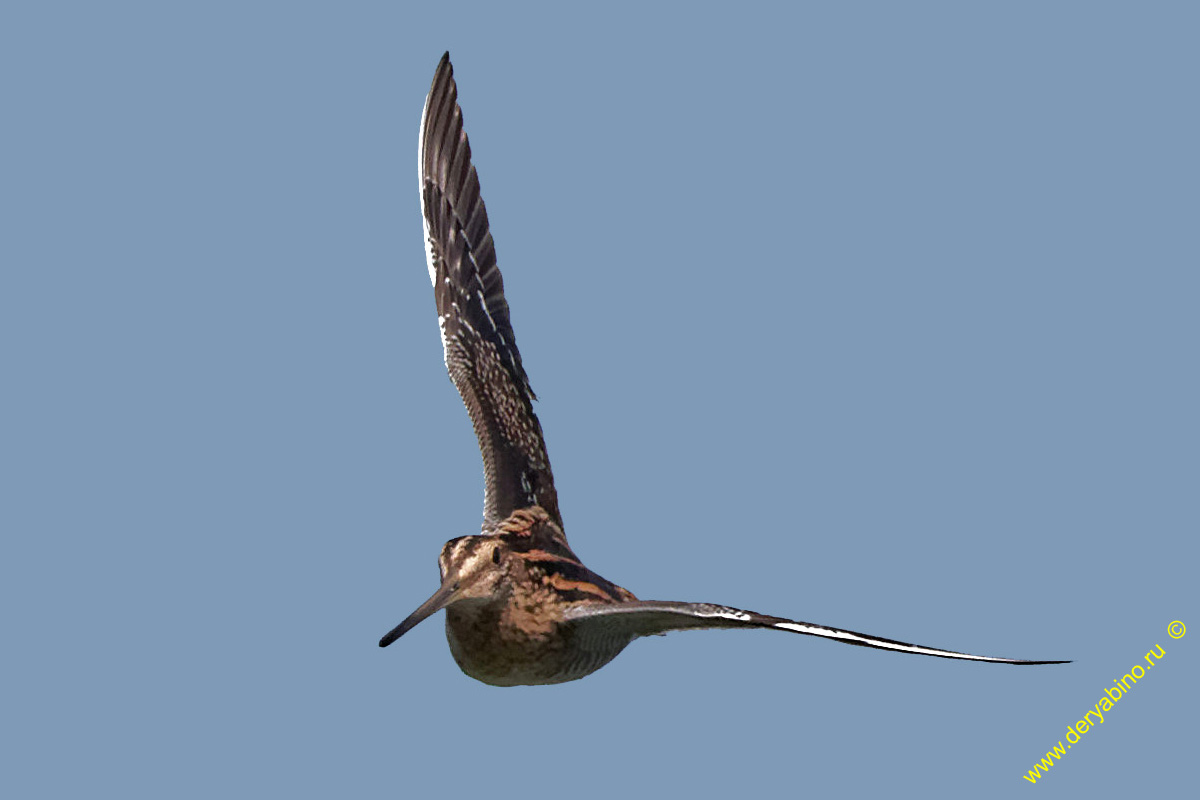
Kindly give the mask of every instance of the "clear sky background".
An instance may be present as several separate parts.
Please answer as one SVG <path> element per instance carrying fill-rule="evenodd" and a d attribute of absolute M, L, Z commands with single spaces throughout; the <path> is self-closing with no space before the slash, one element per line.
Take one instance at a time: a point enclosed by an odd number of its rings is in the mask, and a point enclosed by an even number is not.
<path fill-rule="evenodd" d="M 1 794 L 7 797 L 787 797 L 805 795 L 1124 796 L 1194 784 L 1200 627 L 1196 587 L 1199 296 L 1196 5 L 1141 3 L 698 5 L 482 6 L 426 3 L 6 4 L 0 14 L 0 282 L 3 682 Z M 645 598 L 711 601 L 967 652 L 1076 662 L 1026 669 L 891 654 L 774 632 L 703 632 L 639 641 L 597 674 L 566 686 L 496 689 L 466 678 L 451 661 L 439 615 L 382 652 L 375 642 L 437 587 L 436 555 L 445 539 L 478 530 L 482 498 L 479 454 L 465 413 L 444 371 L 422 246 L 415 168 L 418 120 L 435 64 L 450 49 L 522 354 L 537 393 L 571 544 L 594 570 Z M 1155 644 L 1167 655 L 1034 789 L 1021 776 Z M 1167 637 L 1172 619 L 1194 626 L 1184 639 Z"/>

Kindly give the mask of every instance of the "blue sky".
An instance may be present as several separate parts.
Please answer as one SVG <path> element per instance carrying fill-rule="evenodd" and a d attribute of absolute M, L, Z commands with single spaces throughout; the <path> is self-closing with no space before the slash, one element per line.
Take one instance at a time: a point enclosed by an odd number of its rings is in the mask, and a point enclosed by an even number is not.
<path fill-rule="evenodd" d="M 0 90 L 5 118 L 0 164 L 0 362 L 4 375 L 0 581 L 5 619 L 5 796 L 527 796 L 531 789 L 586 797 L 674 794 L 696 797 L 902 792 L 999 798 L 1029 787 L 1021 777 L 1151 647 L 1167 654 L 1037 785 L 1039 796 L 1115 795 L 1191 781 L 1197 635 L 1168 638 L 1170 621 L 1200 624 L 1195 593 L 1198 375 L 1196 12 L 1189 4 L 886 4 L 600 7 L 350 4 L 61 4 L 0 11 Z M 437 58 L 450 49 L 518 340 L 535 391 L 571 544 L 591 568 L 645 598 L 717 602 L 939 647 L 1010 657 L 1076 659 L 1072 665 L 1023 669 L 904 656 L 769 632 L 697 632 L 638 642 L 593 677 L 563 686 L 494 689 L 465 678 L 451 660 L 438 616 L 383 652 L 375 642 L 437 587 L 436 553 L 446 539 L 478 530 L 482 496 L 479 458 L 468 420 L 444 371 L 422 247 L 415 169 L 418 120 Z"/>

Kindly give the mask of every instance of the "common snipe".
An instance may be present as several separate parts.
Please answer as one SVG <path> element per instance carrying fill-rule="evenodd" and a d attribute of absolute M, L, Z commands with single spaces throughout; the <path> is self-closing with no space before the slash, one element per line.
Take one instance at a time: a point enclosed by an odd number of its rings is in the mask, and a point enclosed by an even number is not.
<path fill-rule="evenodd" d="M 856 645 L 949 658 L 1017 664 L 1066 663 L 985 657 L 938 649 L 706 603 L 644 601 L 586 568 L 567 543 L 541 427 L 533 409 L 534 396 L 517 349 L 476 171 L 472 164 L 448 52 L 440 61 L 423 111 L 419 143 L 419 171 L 428 271 L 433 285 L 446 367 L 469 412 L 482 452 L 485 481 L 483 533 L 449 540 L 440 554 L 441 588 L 378 643 L 384 648 L 431 614 L 445 608 L 447 637 L 455 660 L 467 675 L 492 685 L 551 684 L 582 678 L 610 662 L 635 638 L 690 628 L 768 628 L 829 638 Z"/>

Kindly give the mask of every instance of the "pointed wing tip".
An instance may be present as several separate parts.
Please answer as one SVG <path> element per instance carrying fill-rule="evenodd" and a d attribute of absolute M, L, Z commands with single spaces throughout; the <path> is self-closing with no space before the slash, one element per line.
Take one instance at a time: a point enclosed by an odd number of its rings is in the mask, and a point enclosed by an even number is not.
<path fill-rule="evenodd" d="M 449 50 L 443 53 L 440 59 L 435 70 L 430 90 L 431 95 L 437 91 L 439 85 L 443 85 L 454 86 L 453 67 L 450 58 Z"/>

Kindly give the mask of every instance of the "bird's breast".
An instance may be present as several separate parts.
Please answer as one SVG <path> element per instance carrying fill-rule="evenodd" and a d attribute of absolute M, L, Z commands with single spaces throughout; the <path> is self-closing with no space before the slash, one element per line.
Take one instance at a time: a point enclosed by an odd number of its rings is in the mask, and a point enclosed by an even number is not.
<path fill-rule="evenodd" d="M 599 669 L 618 655 L 632 639 L 621 635 L 581 635 L 576 625 L 562 620 L 561 609 L 549 609 L 537 606 L 523 607 L 517 603 L 509 602 L 502 606 L 465 605 L 447 609 L 446 633 L 452 655 L 464 673 L 487 684 L 501 686 L 554 684 L 581 678 Z"/>

